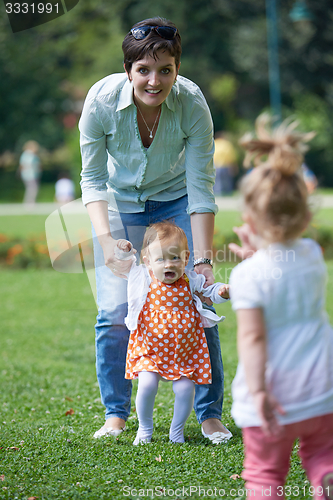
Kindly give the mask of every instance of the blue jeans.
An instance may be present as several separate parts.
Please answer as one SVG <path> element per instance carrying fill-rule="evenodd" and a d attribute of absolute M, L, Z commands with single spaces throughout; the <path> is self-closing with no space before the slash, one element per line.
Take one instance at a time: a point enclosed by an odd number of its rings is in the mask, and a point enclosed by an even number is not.
<path fill-rule="evenodd" d="M 96 367 L 102 402 L 106 409 L 106 418 L 117 417 L 127 420 L 130 413 L 131 393 L 132 384 L 130 380 L 125 379 L 125 364 L 129 332 L 124 323 L 124 319 L 127 314 L 127 280 L 114 276 L 110 269 L 105 266 L 103 252 L 93 231 L 98 311 L 96 329 Z M 190 217 L 187 213 L 187 195 L 177 200 L 166 202 L 147 201 L 144 213 L 125 213 L 109 212 L 110 225 L 113 239 L 125 238 L 132 242 L 139 258 L 144 234 L 147 226 L 153 223 L 165 220 L 171 220 L 183 229 L 187 235 L 189 247 L 192 253 L 193 246 L 190 222 Z M 224 376 L 218 330 L 216 326 L 205 330 L 211 360 L 212 372 L 212 384 L 196 385 L 194 408 L 197 419 L 200 424 L 205 420 L 211 418 L 221 419 L 223 399 L 223 388 Z M 190 264 L 194 261 L 190 258 Z"/>

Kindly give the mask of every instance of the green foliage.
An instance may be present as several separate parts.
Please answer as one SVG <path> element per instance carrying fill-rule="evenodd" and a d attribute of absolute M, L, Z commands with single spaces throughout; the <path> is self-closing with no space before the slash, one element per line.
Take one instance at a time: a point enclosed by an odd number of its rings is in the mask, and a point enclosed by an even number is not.
<path fill-rule="evenodd" d="M 224 74 L 213 79 L 210 86 L 210 90 L 211 94 L 222 107 L 230 105 L 235 98 L 238 87 L 238 82 L 233 74 Z"/>
<path fill-rule="evenodd" d="M 296 94 L 294 98 L 294 106 L 296 118 L 300 121 L 304 129 L 308 131 L 315 130 L 317 135 L 311 142 L 312 149 L 323 149 L 329 146 L 331 142 L 332 133 L 331 129 L 329 112 L 323 99 L 318 95 L 307 93 L 303 93 L 301 94 Z"/>
<path fill-rule="evenodd" d="M 168 1 L 156 0 L 131 0 L 108 2 L 93 0 L 82 0 L 70 12 L 53 21 L 29 30 L 13 34 L 5 16 L 0 17 L 0 80 L 1 92 L 5 97 L 0 103 L 2 122 L 0 126 L 0 154 L 7 150 L 14 151 L 18 155 L 24 142 L 33 138 L 48 150 L 61 149 L 61 146 L 72 148 L 67 136 L 68 118 L 78 118 L 83 100 L 89 87 L 98 80 L 111 73 L 123 71 L 121 44 L 125 34 L 136 21 L 158 15 L 172 19 L 177 25 L 182 36 L 183 48 L 181 74 L 195 81 L 202 89 L 210 106 L 216 130 L 225 130 L 233 133 L 235 143 L 244 130 L 249 128 L 258 114 L 269 107 L 267 32 L 265 4 L 262 0 L 209 0 L 203 3 L 199 0 Z M 333 5 L 329 0 L 308 0 L 307 5 L 313 17 L 311 23 L 292 22 L 289 15 L 295 0 L 287 0 L 278 4 L 279 57 L 283 110 L 283 115 L 296 114 L 304 130 L 313 129 L 318 131 L 312 150 L 307 156 L 307 162 L 319 177 L 322 185 L 333 185 L 333 174 L 331 169 L 333 116 L 333 62 L 332 53 Z M 66 159 L 67 168 L 71 168 L 72 151 Z M 51 161 L 53 169 L 58 170 L 55 162 Z"/>
<path fill-rule="evenodd" d="M 66 131 L 65 139 L 66 149 L 68 156 L 68 161 L 67 163 L 70 177 L 73 181 L 76 188 L 76 196 L 79 197 L 81 196 L 80 185 L 81 176 L 80 178 L 81 166 L 81 156 L 79 142 L 79 132 L 78 128 L 74 128 Z"/>
<path fill-rule="evenodd" d="M 316 135 L 309 145 L 311 149 L 306 157 L 307 161 L 318 178 L 320 185 L 326 182 L 330 185 L 333 185 L 333 171 L 331 167 L 331 160 L 333 153 L 332 134 L 333 136 L 333 122 L 331 116 L 331 111 L 323 97 L 315 94 L 305 92 L 294 95 L 293 109 L 295 116 L 299 121 L 304 131 L 315 131 Z"/>
<path fill-rule="evenodd" d="M 0 150 L 12 149 L 17 148 L 21 149 L 22 144 L 29 139 L 36 139 L 46 147 L 54 146 L 62 140 L 62 128 L 57 125 L 54 114 L 60 114 L 61 106 L 64 95 L 60 88 L 60 82 L 63 77 L 60 63 L 56 72 L 55 67 L 59 61 L 56 54 L 50 55 L 50 43 L 39 29 L 29 30 L 13 35 L 10 31 L 7 18 L 3 15 L 0 19 L 0 70 L 1 92 L 4 97 L 0 102 L 0 113 L 5 118 L 0 129 Z"/>
<path fill-rule="evenodd" d="M 7 203 L 12 202 L 21 203 L 24 197 L 24 186 L 22 181 L 14 171 L 5 171 L 0 169 L 0 203 Z M 50 170 L 48 171 L 43 171 L 42 176 L 42 182 L 39 189 L 37 197 L 37 202 L 54 202 L 55 190 L 54 184 L 57 179 L 57 170 Z"/>
<path fill-rule="evenodd" d="M 124 33 L 120 30 L 116 12 L 116 5 L 107 3 L 99 6 L 95 0 L 86 0 L 81 2 L 67 14 L 53 21 L 26 31 L 13 34 L 5 16 L 0 17 L 0 78 L 2 95 L 7 97 L 0 102 L 0 114 L 4 119 L 0 128 L 0 152 L 9 149 L 19 152 L 24 142 L 33 138 L 46 148 L 53 149 L 64 140 L 64 127 L 62 120 L 67 113 L 75 111 L 75 103 L 78 98 L 83 99 L 88 88 L 97 80 L 114 71 L 122 71 L 122 62 L 121 43 Z M 68 92 L 68 81 L 75 85 L 76 96 Z"/>

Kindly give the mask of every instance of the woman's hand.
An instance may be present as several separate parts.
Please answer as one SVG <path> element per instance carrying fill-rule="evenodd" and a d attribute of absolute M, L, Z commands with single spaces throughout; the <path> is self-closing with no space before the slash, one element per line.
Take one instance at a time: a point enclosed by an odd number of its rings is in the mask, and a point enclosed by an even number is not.
<path fill-rule="evenodd" d="M 124 252 L 129 252 L 131 256 L 137 251 L 132 247 L 132 244 L 128 241 L 123 239 L 115 240 L 110 236 L 106 238 L 101 243 L 104 255 L 105 265 L 112 271 L 114 275 L 118 277 L 127 279 L 126 275 L 130 270 L 132 266 L 133 261 L 130 257 L 129 259 L 123 258 L 121 259 L 116 257 L 117 250 L 121 250 Z"/>
<path fill-rule="evenodd" d="M 205 276 L 205 280 L 204 287 L 205 288 L 208 286 L 213 284 L 215 280 L 212 268 L 213 267 L 209 264 L 200 264 L 196 266 L 195 265 L 194 270 L 197 274 L 201 274 Z"/>
<path fill-rule="evenodd" d="M 201 264 L 194 267 L 194 271 L 198 274 L 201 274 L 205 276 L 205 282 L 203 287 L 205 288 L 208 286 L 213 284 L 215 280 L 212 268 L 209 264 Z M 212 305 L 213 303 L 208 297 L 204 297 L 202 293 L 200 293 L 196 292 L 202 302 L 207 304 L 208 305 Z"/>

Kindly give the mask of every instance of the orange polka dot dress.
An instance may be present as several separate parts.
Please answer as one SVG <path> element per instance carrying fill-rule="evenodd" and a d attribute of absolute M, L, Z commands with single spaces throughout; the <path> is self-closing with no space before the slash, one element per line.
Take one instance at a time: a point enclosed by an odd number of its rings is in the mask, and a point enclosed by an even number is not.
<path fill-rule="evenodd" d="M 186 376 L 197 384 L 203 384 L 212 383 L 210 358 L 206 339 L 200 316 L 194 305 L 187 277 L 184 275 L 174 283 L 169 285 L 161 282 L 153 276 L 145 304 L 138 317 L 137 329 L 131 332 L 128 346 L 126 364 L 126 379 L 136 379 L 140 371 L 149 371 L 158 373 L 166 380 L 177 380 L 182 376 Z"/>

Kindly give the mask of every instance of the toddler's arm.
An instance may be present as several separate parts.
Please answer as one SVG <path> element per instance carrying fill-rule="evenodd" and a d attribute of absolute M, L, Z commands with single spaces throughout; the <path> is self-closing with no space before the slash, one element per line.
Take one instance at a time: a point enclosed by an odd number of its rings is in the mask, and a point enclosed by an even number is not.
<path fill-rule="evenodd" d="M 231 251 L 237 256 L 243 260 L 247 258 L 252 257 L 257 250 L 256 240 L 250 227 L 249 224 L 244 224 L 240 227 L 233 227 L 233 231 L 236 233 L 240 240 L 242 246 L 240 246 L 235 243 L 230 243 L 228 246 Z"/>
<path fill-rule="evenodd" d="M 213 303 L 222 303 L 229 299 L 229 285 L 221 283 L 214 283 L 211 285 L 205 287 L 206 280 L 205 276 L 201 274 L 197 274 L 193 271 L 187 274 L 190 280 L 191 292 L 199 297 L 201 301 L 207 303 L 209 306 Z"/>
<path fill-rule="evenodd" d="M 284 410 L 267 390 L 265 379 L 265 371 L 267 358 L 266 341 L 266 331 L 262 308 L 255 308 L 253 309 L 237 309 L 238 339 L 238 351 L 240 360 L 244 367 L 246 380 L 249 390 L 252 395 L 257 412 L 262 422 L 262 428 L 265 434 L 270 435 L 277 435 L 282 430 L 276 417 L 276 413 L 284 414 Z"/>
<path fill-rule="evenodd" d="M 217 304 L 222 303 L 229 299 L 229 285 L 221 283 L 215 283 L 212 285 L 207 286 L 209 287 L 203 288 L 198 290 L 199 294 L 199 297 L 202 299 L 201 295 L 210 299 L 213 303 Z"/>

